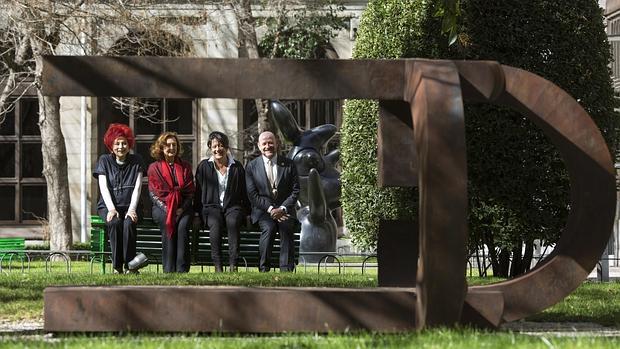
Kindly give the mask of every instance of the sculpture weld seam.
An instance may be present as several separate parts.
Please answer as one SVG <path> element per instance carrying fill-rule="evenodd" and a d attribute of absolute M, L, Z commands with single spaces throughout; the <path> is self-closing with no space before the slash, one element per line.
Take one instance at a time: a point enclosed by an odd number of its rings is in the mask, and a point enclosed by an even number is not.
<path fill-rule="evenodd" d="M 321 293 L 319 289 L 301 289 L 294 291 L 299 295 L 288 299 L 285 316 L 266 319 L 243 318 L 243 324 L 233 322 L 209 329 L 260 331 L 313 330 L 317 324 L 331 323 L 331 331 L 350 329 L 390 330 L 396 328 L 410 328 L 410 314 L 402 315 L 403 309 L 415 309 L 418 328 L 472 323 L 492 327 L 537 313 L 561 300 L 579 286 L 596 264 L 611 235 L 615 210 L 615 175 L 610 154 L 598 128 L 579 104 L 559 87 L 541 77 L 523 70 L 486 61 L 439 61 L 416 59 L 388 60 L 257 60 L 148 57 L 125 57 L 49 56 L 44 58 L 43 75 L 43 94 L 49 96 L 71 95 L 206 98 L 251 98 L 316 99 L 359 98 L 378 99 L 382 107 L 379 128 L 379 184 L 384 185 L 418 185 L 420 194 L 419 227 L 419 261 L 417 268 L 416 306 L 409 308 L 408 302 L 388 302 L 368 313 L 369 305 L 363 302 L 344 311 L 330 302 L 312 303 L 318 317 L 305 317 L 293 327 L 286 322 L 304 315 L 303 302 L 319 299 L 309 296 Z M 571 204 L 566 227 L 552 254 L 531 271 L 515 279 L 484 286 L 467 287 L 465 278 L 467 225 L 466 156 L 464 142 L 463 101 L 489 103 L 516 108 L 542 129 L 559 151 L 566 164 L 570 178 Z M 51 291 L 46 299 L 46 328 L 72 328 L 80 325 L 79 316 L 65 316 L 71 306 L 59 291 L 57 298 Z M 359 289 L 354 291 L 360 299 L 390 297 L 392 290 L 382 289 L 371 292 Z M 384 320 L 388 313 L 400 321 L 398 326 L 386 328 Z M 48 314 L 56 314 L 55 309 L 62 312 L 56 320 L 48 322 Z M 275 290 L 253 290 L 260 297 Z M 313 171 L 308 171 L 309 178 L 318 178 Z M 330 208 L 330 196 L 326 195 L 326 206 Z M 199 86 L 188 81 L 202 81 Z"/>
<path fill-rule="evenodd" d="M 338 130 L 334 124 L 326 124 L 315 127 L 309 130 L 302 130 L 287 107 L 278 100 L 271 100 L 269 104 L 271 113 L 279 129 L 282 133 L 286 141 L 292 143 L 293 147 L 287 155 L 295 164 L 299 178 L 300 188 L 299 203 L 301 207 L 297 212 L 297 217 L 301 224 L 300 249 L 300 260 L 311 263 L 318 263 L 324 256 L 317 252 L 336 252 L 337 232 L 337 226 L 331 212 L 340 206 L 340 196 L 341 192 L 340 175 L 335 166 L 339 158 L 339 150 L 334 150 L 325 155 L 321 154 L 322 149 Z"/>

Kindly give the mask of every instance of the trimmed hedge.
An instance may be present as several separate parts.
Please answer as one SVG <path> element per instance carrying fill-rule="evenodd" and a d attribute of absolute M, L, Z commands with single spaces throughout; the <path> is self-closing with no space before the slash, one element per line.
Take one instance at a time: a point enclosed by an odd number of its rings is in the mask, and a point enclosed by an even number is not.
<path fill-rule="evenodd" d="M 345 103 L 343 122 L 341 130 L 342 175 L 342 204 L 347 228 L 352 237 L 353 243 L 362 248 L 373 249 L 376 245 L 376 236 L 379 219 L 413 218 L 414 214 L 415 201 L 417 197 L 411 189 L 397 188 L 380 188 L 376 187 L 377 177 L 377 142 L 378 102 L 368 100 L 350 100 Z M 425 13 L 425 1 L 411 0 L 409 1 L 370 1 L 361 18 L 353 58 L 397 58 L 405 56 L 422 56 L 423 39 L 421 27 Z"/>
<path fill-rule="evenodd" d="M 494 60 L 533 72 L 557 84 L 578 100 L 599 126 L 614 153 L 618 136 L 618 115 L 612 111 L 615 105 L 608 66 L 611 56 L 602 21 L 602 12 L 595 0 L 577 0 L 568 5 L 557 1 L 531 0 L 527 2 L 470 0 L 462 0 L 457 44 L 447 48 L 446 36 L 441 34 L 441 18 L 432 17 L 436 10 L 432 1 L 384 1 L 370 1 L 361 23 L 355 57 L 377 57 L 382 52 L 389 54 L 384 57 L 417 57 Z M 565 224 L 569 203 L 569 190 L 566 170 L 556 150 L 537 127 L 514 111 L 487 105 L 482 106 L 468 105 L 466 109 L 466 124 L 470 209 L 469 217 L 471 249 L 486 244 L 495 255 L 494 271 L 496 275 L 516 275 L 528 270 L 534 239 L 541 239 L 548 243 L 556 242 Z M 356 162 L 369 160 L 357 153 L 357 147 L 367 139 L 376 140 L 376 112 L 364 107 L 350 108 L 347 104 L 344 121 L 347 126 L 343 133 L 343 167 L 345 220 L 356 241 L 362 241 L 364 245 L 373 245 L 377 223 L 357 222 L 361 219 L 376 219 L 386 216 L 366 200 L 359 200 L 356 195 L 368 195 L 371 191 L 364 186 L 375 184 L 364 175 L 348 172 L 376 167 L 376 160 L 360 165 Z M 407 198 L 386 203 L 393 206 L 411 205 Z M 521 254 L 522 245 L 526 245 L 526 255 Z M 413 7 L 417 8 L 415 17 L 410 14 Z M 508 260 L 512 260 L 512 270 L 508 270 Z M 358 177 L 366 181 L 355 184 Z M 399 26 L 404 32 L 395 31 Z"/>

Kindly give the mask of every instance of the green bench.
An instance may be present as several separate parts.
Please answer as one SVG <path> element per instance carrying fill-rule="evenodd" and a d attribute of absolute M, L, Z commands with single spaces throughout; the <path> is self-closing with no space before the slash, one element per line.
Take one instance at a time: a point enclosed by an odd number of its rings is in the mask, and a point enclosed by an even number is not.
<path fill-rule="evenodd" d="M 25 250 L 25 239 L 23 238 L 0 238 L 0 258 L 4 258 L 7 253 L 2 253 L 2 251 L 21 251 Z"/>
<path fill-rule="evenodd" d="M 161 264 L 161 253 L 162 249 L 161 236 L 158 225 L 149 218 L 144 218 L 137 227 L 137 235 L 136 250 L 145 254 L 149 259 L 150 264 Z M 238 266 L 247 268 L 259 266 L 259 247 L 260 231 L 254 227 L 244 227 L 240 233 L 240 241 Z M 101 263 L 101 269 L 105 274 L 105 264 L 111 251 L 108 238 L 105 232 L 105 224 L 99 216 L 91 216 L 91 240 L 90 244 L 93 255 L 93 262 Z M 211 247 L 208 229 L 192 229 L 190 243 L 190 252 L 191 266 L 213 266 L 211 255 Z M 272 251 L 271 260 L 272 266 L 279 266 L 280 241 L 277 237 Z M 227 236 L 222 236 L 222 261 L 224 265 L 228 265 L 228 241 Z M 295 259 L 298 260 L 300 234 L 296 233 L 294 237 L 295 251 Z"/>
<path fill-rule="evenodd" d="M 23 265 L 26 255 L 25 253 L 19 253 L 18 251 L 25 251 L 25 238 L 0 238 L 0 271 L 2 271 L 3 263 L 8 263 L 10 270 L 11 266 L 10 265 L 13 258 L 19 259 L 22 263 L 22 268 L 23 270 Z"/>

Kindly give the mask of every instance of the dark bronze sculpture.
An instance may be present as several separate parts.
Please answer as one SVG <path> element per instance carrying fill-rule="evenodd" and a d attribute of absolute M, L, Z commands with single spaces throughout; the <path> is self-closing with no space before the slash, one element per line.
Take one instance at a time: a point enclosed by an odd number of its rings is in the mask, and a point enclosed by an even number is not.
<path fill-rule="evenodd" d="M 301 224 L 300 253 L 300 261 L 315 263 L 320 261 L 323 257 L 319 252 L 336 252 L 337 229 L 335 221 L 332 215 L 332 210 L 340 206 L 340 175 L 335 166 L 339 158 L 339 150 L 334 150 L 326 155 L 322 155 L 322 150 L 329 140 L 333 137 L 337 130 L 336 126 L 331 124 L 324 124 L 308 130 L 301 130 L 290 111 L 280 102 L 273 99 L 270 103 L 270 111 L 280 130 L 288 142 L 292 143 L 293 147 L 287 155 L 295 163 L 301 188 L 299 198 L 301 208 L 298 212 L 297 217 Z"/>
<path fill-rule="evenodd" d="M 561 300 L 580 285 L 594 267 L 607 244 L 612 230 L 615 207 L 615 175 L 609 151 L 596 125 L 576 101 L 553 83 L 529 72 L 493 62 L 475 61 L 391 60 L 334 60 L 312 61 L 280 60 L 190 59 L 147 57 L 55 57 L 45 57 L 42 82 L 44 95 L 128 96 L 196 98 L 200 97 L 309 99 L 363 98 L 380 100 L 381 112 L 379 131 L 379 181 L 381 185 L 418 185 L 420 193 L 419 228 L 419 258 L 416 290 L 366 289 L 348 290 L 346 297 L 334 290 L 300 289 L 286 301 L 286 313 L 268 314 L 260 319 L 244 316 L 224 321 L 204 322 L 204 326 L 193 330 L 262 332 L 315 330 L 340 331 L 355 329 L 397 330 L 472 323 L 492 327 L 537 313 Z M 463 118 L 463 101 L 489 103 L 512 107 L 520 111 L 541 128 L 559 150 L 569 171 L 571 190 L 571 208 L 566 227 L 552 254 L 531 271 L 515 279 L 486 286 L 467 287 L 465 276 L 467 224 L 467 181 Z M 80 330 L 87 320 L 102 318 L 113 324 L 112 315 L 96 316 L 92 313 L 106 313 L 110 302 L 103 292 L 99 295 L 92 290 L 66 290 L 50 288 L 46 290 L 45 330 Z M 235 292 L 203 289 L 221 300 L 218 304 L 234 304 L 227 311 L 238 311 Z M 248 307 L 273 308 L 264 294 L 288 290 L 252 290 L 254 297 Z M 129 303 L 123 308 L 125 314 L 134 314 L 136 319 L 126 327 L 141 328 L 140 309 Z M 88 294 L 102 302 L 78 308 L 75 300 Z M 89 329 L 106 330 L 106 323 L 91 323 Z M 197 294 L 194 305 L 207 297 Z M 379 298 L 382 306 L 372 307 Z M 356 306 L 345 302 L 354 298 Z M 138 298 L 140 289 L 132 292 Z M 195 316 L 185 313 L 177 316 Z"/>

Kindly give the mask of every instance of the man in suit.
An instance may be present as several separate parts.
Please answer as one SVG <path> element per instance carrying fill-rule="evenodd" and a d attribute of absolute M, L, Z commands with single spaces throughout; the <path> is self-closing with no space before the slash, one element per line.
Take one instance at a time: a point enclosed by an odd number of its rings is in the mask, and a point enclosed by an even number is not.
<path fill-rule="evenodd" d="M 278 231 L 280 235 L 281 246 L 279 262 L 281 271 L 294 271 L 294 242 L 293 235 L 299 223 L 296 218 L 295 209 L 300 188 L 295 165 L 290 159 L 278 155 L 278 145 L 275 134 L 267 131 L 260 134 L 258 144 L 261 155 L 247 164 L 246 169 L 246 182 L 248 197 L 252 206 L 251 217 L 253 223 L 259 223 L 261 231 L 259 246 L 260 257 L 259 269 L 262 273 L 271 270 L 270 258 L 276 234 Z"/>

